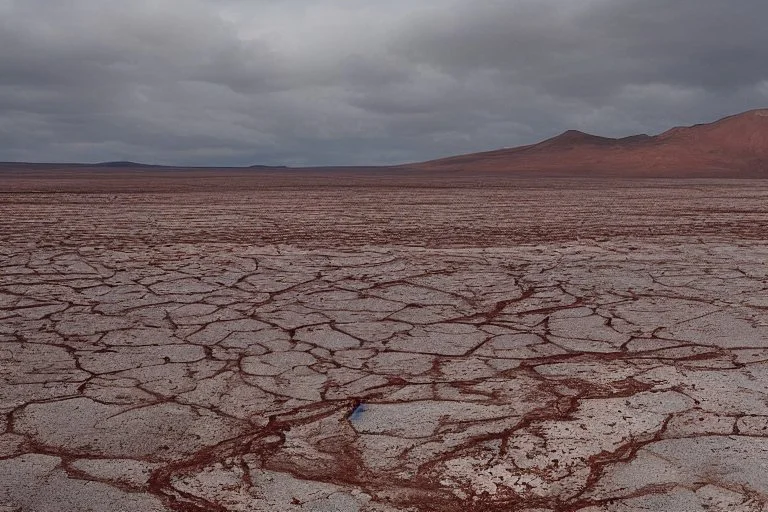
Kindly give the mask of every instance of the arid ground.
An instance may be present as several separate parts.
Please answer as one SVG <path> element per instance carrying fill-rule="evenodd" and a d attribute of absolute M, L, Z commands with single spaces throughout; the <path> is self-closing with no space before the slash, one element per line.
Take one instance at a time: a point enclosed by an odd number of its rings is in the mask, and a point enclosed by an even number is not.
<path fill-rule="evenodd" d="M 435 174 L 398 171 L 212 171 L 26 170 L 0 172 L 0 512 L 98 511 L 483 512 L 751 512 L 768 510 L 768 180 L 537 180 L 498 174 Z"/>

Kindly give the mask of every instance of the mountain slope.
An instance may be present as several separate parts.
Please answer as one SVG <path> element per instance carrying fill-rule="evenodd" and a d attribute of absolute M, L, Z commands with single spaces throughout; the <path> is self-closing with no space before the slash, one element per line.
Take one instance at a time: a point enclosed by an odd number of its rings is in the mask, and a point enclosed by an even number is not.
<path fill-rule="evenodd" d="M 442 171 L 470 170 L 480 171 L 533 172 L 552 175 L 669 176 L 713 176 L 768 177 L 768 109 L 759 109 L 728 117 L 712 123 L 672 129 L 657 136 L 639 135 L 617 139 L 596 136 L 573 130 L 536 144 L 514 148 L 458 156 L 409 165 L 411 169 Z"/>

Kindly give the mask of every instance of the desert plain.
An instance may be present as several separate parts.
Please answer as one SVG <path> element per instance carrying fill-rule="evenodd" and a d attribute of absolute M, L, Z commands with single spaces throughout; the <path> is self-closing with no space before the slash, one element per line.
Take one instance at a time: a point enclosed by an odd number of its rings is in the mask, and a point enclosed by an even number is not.
<path fill-rule="evenodd" d="M 99 169 L 3 170 L 0 180 L 0 512 L 122 511 L 453 512 L 753 512 L 768 508 L 768 180 L 540 178 L 500 174 L 387 171 L 170 171 Z"/>

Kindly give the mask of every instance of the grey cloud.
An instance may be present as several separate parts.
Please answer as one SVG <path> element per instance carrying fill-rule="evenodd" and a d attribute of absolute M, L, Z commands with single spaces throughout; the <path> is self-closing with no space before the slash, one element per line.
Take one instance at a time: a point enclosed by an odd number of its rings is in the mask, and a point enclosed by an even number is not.
<path fill-rule="evenodd" d="M 659 131 L 672 124 L 701 122 L 768 103 L 768 36 L 762 25 L 768 17 L 768 4 L 757 0 L 581 0 L 445 0 L 441 2 L 351 2 L 347 0 L 240 1 L 236 0 L 0 0 L 0 160 L 97 160 L 122 159 L 198 165 L 393 163 L 528 143 L 572 127 L 614 136 Z"/>
<path fill-rule="evenodd" d="M 768 56 L 768 34 L 763 25 L 768 17 L 768 4 L 760 0 L 741 0 L 735 3 L 725 3 L 719 0 L 606 0 L 573 3 L 565 10 L 566 3 L 553 0 L 525 0 L 516 2 L 467 2 L 436 19 L 416 21 L 405 33 L 399 51 L 418 61 L 437 65 L 456 73 L 488 68 L 504 71 L 509 81 L 536 84 L 558 95 L 591 96 L 596 91 L 603 95 L 617 90 L 626 84 L 645 83 L 668 83 L 686 86 L 716 87 L 753 85 L 766 77 L 765 63 Z"/>

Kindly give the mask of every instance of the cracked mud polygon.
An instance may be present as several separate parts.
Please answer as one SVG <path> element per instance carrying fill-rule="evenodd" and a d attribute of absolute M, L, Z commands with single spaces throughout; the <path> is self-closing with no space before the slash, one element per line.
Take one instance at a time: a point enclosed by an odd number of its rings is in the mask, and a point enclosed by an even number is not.
<path fill-rule="evenodd" d="M 195 511 L 388 512 L 457 511 L 498 512 L 763 511 L 768 507 L 768 186 L 765 181 L 661 180 L 616 181 L 516 180 L 497 176 L 395 177 L 297 175 L 145 176 L 138 192 L 135 176 L 65 176 L 57 181 L 23 174 L 7 176 L 8 189 L 0 196 L 0 511 Z"/>

